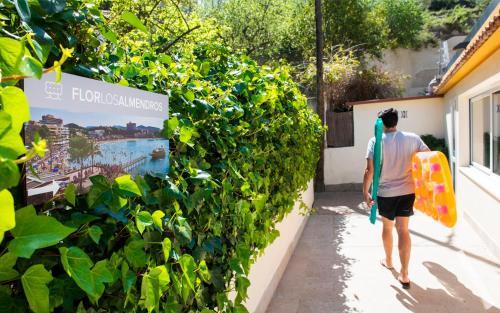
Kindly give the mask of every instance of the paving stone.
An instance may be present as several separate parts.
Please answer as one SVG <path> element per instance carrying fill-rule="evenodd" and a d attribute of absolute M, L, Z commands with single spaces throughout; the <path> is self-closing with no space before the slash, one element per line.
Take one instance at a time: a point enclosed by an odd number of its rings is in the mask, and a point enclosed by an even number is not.
<path fill-rule="evenodd" d="M 410 268 L 411 290 L 403 290 L 397 280 L 397 272 L 385 269 L 378 263 L 383 255 L 381 239 L 381 221 L 372 226 L 368 221 L 368 210 L 361 203 L 361 194 L 353 192 L 331 192 L 317 194 L 315 205 L 317 213 L 309 218 L 308 223 L 268 308 L 267 313 L 336 313 L 340 312 L 373 313 L 409 313 L 500 313 L 500 262 L 492 255 L 467 222 L 461 217 L 455 229 L 447 229 L 426 216 L 417 212 L 411 219 L 412 254 Z M 396 233 L 394 233 L 394 267 L 399 268 Z"/>

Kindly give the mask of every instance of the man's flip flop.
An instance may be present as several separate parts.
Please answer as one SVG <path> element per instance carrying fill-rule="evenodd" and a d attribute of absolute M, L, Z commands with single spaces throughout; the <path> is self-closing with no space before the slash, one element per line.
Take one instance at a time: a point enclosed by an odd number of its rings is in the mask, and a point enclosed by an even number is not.
<path fill-rule="evenodd" d="M 391 270 L 395 269 L 393 268 L 395 267 L 388 267 L 386 264 L 385 260 L 383 258 L 381 261 L 380 259 L 380 264 L 385 268 Z"/>
<path fill-rule="evenodd" d="M 403 289 L 410 289 L 410 281 L 406 282 L 401 281 L 399 277 L 398 280 L 401 284 Z"/>

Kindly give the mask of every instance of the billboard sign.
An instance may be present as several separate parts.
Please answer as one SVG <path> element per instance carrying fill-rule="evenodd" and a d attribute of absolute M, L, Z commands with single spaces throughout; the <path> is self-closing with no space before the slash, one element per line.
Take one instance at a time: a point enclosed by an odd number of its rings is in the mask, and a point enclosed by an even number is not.
<path fill-rule="evenodd" d="M 31 119 L 25 126 L 25 142 L 29 147 L 36 133 L 47 140 L 49 149 L 44 158 L 36 157 L 28 162 L 26 174 L 27 203 L 42 203 L 61 193 L 69 183 L 74 183 L 79 193 L 87 192 L 91 184 L 89 177 L 96 175 L 103 175 L 111 179 L 124 174 L 139 175 L 160 173 L 165 174 L 168 170 L 168 141 L 160 137 L 164 119 L 168 119 L 168 96 L 64 73 L 60 82 L 56 84 L 55 73 L 45 75 L 39 80 L 30 78 L 24 81 L 24 90 L 30 104 Z"/>

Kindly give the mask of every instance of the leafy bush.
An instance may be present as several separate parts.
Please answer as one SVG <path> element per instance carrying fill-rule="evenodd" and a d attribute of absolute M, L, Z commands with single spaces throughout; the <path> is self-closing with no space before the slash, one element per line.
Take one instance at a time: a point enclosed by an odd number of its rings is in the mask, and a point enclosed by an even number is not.
<path fill-rule="evenodd" d="M 422 135 L 421 138 L 431 151 L 439 151 L 443 153 L 448 159 L 448 149 L 446 145 L 446 142 L 444 138 L 436 138 L 435 136 L 428 134 L 430 135 Z"/>
<path fill-rule="evenodd" d="M 477 5 L 477 1 L 473 0 L 431 0 L 428 9 L 432 11 L 447 10 L 452 9 L 458 6 L 473 8 Z"/>
<path fill-rule="evenodd" d="M 352 109 L 347 103 L 350 102 L 398 97 L 402 95 L 405 76 L 380 70 L 376 67 L 368 68 L 357 60 L 352 50 L 347 51 L 340 48 L 336 53 L 332 54 L 324 64 L 324 81 L 325 97 L 330 111 L 341 112 L 348 111 Z M 308 86 L 312 85 L 315 77 L 316 70 L 312 62 L 303 74 L 303 81 L 304 85 Z"/>
<path fill-rule="evenodd" d="M 41 207 L 16 207 L 8 189 L 19 183 L 17 165 L 27 158 L 16 159 L 24 150 L 8 155 L 9 137 L 18 142 L 21 124 L 28 119 L 26 102 L 20 89 L 8 85 L 17 80 L 1 83 L 1 121 L 12 119 L 11 127 L 0 131 L 0 196 L 0 230 L 4 236 L 0 246 L 0 312 L 50 312 L 141 311 L 172 312 L 247 312 L 243 304 L 250 283 L 246 277 L 256 256 L 280 234 L 274 227 L 289 212 L 314 174 L 323 132 L 319 118 L 306 106 L 306 101 L 284 67 L 275 69 L 258 66 L 256 62 L 215 43 L 190 45 L 171 55 L 165 53 L 160 28 L 149 28 L 128 15 L 128 24 L 115 25 L 109 23 L 91 2 L 71 1 L 58 12 L 51 12 L 47 18 L 59 19 L 76 41 L 71 46 L 76 48 L 75 56 L 65 68 L 105 80 L 148 90 L 170 94 L 170 119 L 165 122 L 164 135 L 171 140 L 170 173 L 164 177 L 119 176 L 111 182 L 99 175 L 92 178 L 93 186 L 87 195 L 75 197 L 75 186 L 67 187 L 65 199 L 55 199 Z M 3 75 L 21 75 L 38 76 L 45 61 L 41 57 L 28 72 L 18 60 L 29 51 L 36 54 L 41 38 L 27 35 L 25 40 L 0 38 L 10 56 L 0 59 Z M 6 29 L 12 35 L 23 20 L 30 24 L 27 13 L 39 3 L 19 1 L 20 5 L 1 7 L 3 15 L 11 17 Z M 45 151 L 42 140 L 26 156 Z M 55 57 L 61 54 L 61 49 L 50 43 L 50 51 Z M 51 32 L 53 42 L 64 42 L 59 33 Z M 67 18 L 85 13 L 85 20 Z M 69 55 L 66 51 L 55 70 Z M 42 18 L 38 24 L 43 31 L 45 25 Z M 135 26 L 127 32 L 122 32 L 128 25 Z M 145 40 L 140 34 L 152 32 Z M 235 299 L 227 297 L 233 289 Z"/>
<path fill-rule="evenodd" d="M 458 6 L 449 10 L 444 10 L 430 13 L 427 19 L 427 28 L 429 32 L 433 33 L 435 38 L 446 39 L 453 36 L 460 35 L 467 35 L 482 10 L 476 7 L 472 8 Z"/>

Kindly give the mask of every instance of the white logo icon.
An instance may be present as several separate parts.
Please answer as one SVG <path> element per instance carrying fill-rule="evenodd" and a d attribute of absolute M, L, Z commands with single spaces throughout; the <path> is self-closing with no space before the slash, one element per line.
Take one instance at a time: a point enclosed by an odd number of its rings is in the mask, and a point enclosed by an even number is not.
<path fill-rule="evenodd" d="M 62 97 L 63 91 L 63 85 L 59 83 L 51 82 L 47 81 L 46 83 L 45 81 L 45 92 L 48 96 L 46 98 L 54 100 L 62 100 L 61 95 Z"/>

